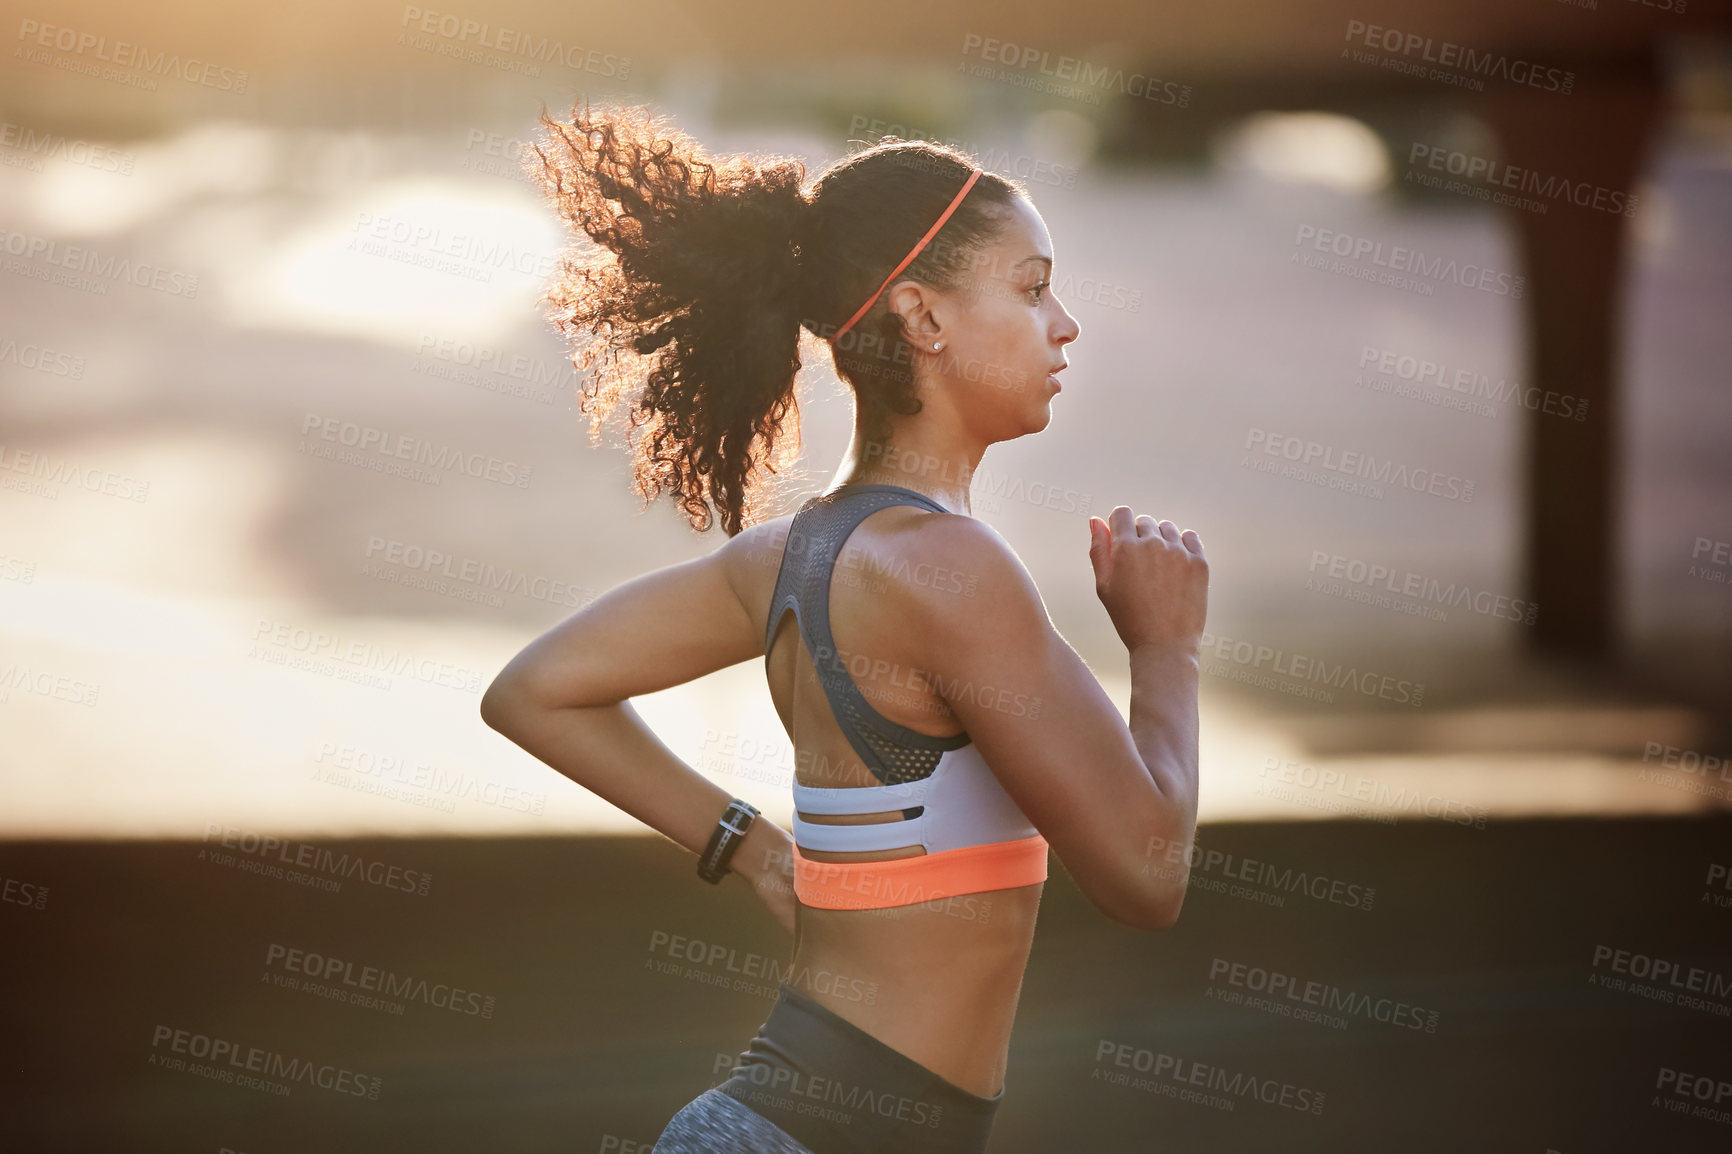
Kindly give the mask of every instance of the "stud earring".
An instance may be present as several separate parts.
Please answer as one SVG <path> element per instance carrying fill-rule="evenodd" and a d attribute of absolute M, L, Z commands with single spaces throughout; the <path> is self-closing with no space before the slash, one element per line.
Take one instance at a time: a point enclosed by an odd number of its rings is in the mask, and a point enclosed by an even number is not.
<path fill-rule="evenodd" d="M 940 350 L 942 346 L 942 342 L 934 342 L 932 348 L 935 353 Z"/>

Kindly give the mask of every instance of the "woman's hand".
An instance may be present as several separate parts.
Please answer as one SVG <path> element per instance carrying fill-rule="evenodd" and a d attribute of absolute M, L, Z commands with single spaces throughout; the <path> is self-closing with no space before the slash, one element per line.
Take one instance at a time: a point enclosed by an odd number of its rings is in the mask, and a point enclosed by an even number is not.
<path fill-rule="evenodd" d="M 752 880 L 753 889 L 791 937 L 795 932 L 795 912 L 796 902 L 792 884 L 791 870 L 787 878 L 773 872 L 767 872 Z"/>
<path fill-rule="evenodd" d="M 760 816 L 753 823 L 730 864 L 732 870 L 744 878 L 790 936 L 794 935 L 796 901 L 793 886 L 793 841 L 789 833 Z"/>
<path fill-rule="evenodd" d="M 1090 558 L 1095 572 L 1097 593 L 1128 651 L 1144 645 L 1171 647 L 1194 656 L 1198 655 L 1205 622 L 1209 568 L 1200 539 L 1192 529 L 1181 533 L 1171 520 L 1158 520 L 1147 514 L 1135 515 L 1128 506 L 1114 507 L 1108 518 L 1090 517 Z"/>

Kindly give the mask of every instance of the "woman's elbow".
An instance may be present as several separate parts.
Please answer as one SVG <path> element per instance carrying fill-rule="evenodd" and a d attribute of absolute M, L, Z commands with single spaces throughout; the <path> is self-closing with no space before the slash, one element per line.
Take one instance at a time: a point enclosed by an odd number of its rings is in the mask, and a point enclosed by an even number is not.
<path fill-rule="evenodd" d="M 1184 890 L 1165 897 L 1145 910 L 1143 919 L 1137 927 L 1149 931 L 1159 931 L 1172 929 L 1178 922 L 1184 899 Z"/>
<path fill-rule="evenodd" d="M 1120 884 L 1113 885 L 1110 892 L 1089 894 L 1094 904 L 1107 917 L 1117 923 L 1145 931 L 1169 930 L 1176 924 L 1184 901 L 1185 886 L 1165 880 L 1156 885 L 1149 884 L 1151 880 L 1139 871 L 1135 877 L 1127 875 Z"/>
<path fill-rule="evenodd" d="M 480 717 L 489 728 L 506 735 L 512 718 L 520 714 L 527 697 L 519 680 L 507 673 L 500 673 L 488 686 L 482 696 L 479 706 Z"/>
<path fill-rule="evenodd" d="M 1175 897 L 1143 902 L 1133 905 L 1102 909 L 1112 920 L 1135 929 L 1151 932 L 1171 929 L 1177 923 L 1183 902 L 1183 894 Z"/>

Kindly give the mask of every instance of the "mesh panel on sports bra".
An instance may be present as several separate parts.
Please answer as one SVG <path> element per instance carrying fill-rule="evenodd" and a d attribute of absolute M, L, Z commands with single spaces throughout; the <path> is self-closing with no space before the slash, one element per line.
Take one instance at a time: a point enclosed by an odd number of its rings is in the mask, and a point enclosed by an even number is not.
<path fill-rule="evenodd" d="M 852 700 L 845 697 L 842 706 L 850 723 L 854 726 L 859 735 L 879 756 L 886 772 L 876 775 L 887 784 L 898 784 L 922 779 L 931 775 L 943 755 L 944 749 L 911 748 L 884 738 L 873 730 L 868 715 Z"/>
<path fill-rule="evenodd" d="M 807 501 L 794 517 L 785 546 L 766 633 L 766 653 L 783 613 L 791 607 L 841 731 L 874 775 L 884 784 L 898 784 L 930 777 L 946 751 L 961 748 L 971 741 L 966 733 L 941 738 L 923 734 L 891 721 L 872 706 L 838 657 L 830 626 L 828 600 L 835 563 L 849 534 L 869 514 L 894 505 L 912 504 L 943 512 L 943 507 L 921 493 L 898 486 L 875 484 L 849 485 Z"/>

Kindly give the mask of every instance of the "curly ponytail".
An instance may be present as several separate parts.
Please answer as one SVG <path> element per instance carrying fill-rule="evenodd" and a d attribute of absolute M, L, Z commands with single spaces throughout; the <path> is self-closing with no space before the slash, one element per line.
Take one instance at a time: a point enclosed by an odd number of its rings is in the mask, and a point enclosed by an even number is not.
<path fill-rule="evenodd" d="M 632 407 L 634 487 L 648 502 L 668 491 L 700 532 L 712 527 L 712 504 L 730 537 L 758 518 L 766 474 L 778 474 L 797 459 L 800 448 L 796 392 L 801 327 L 826 337 L 858 306 L 942 210 L 972 166 L 960 152 L 922 142 L 893 142 L 858 153 L 831 167 L 807 196 L 804 164 L 796 158 L 736 156 L 712 160 L 699 143 L 645 108 L 577 106 L 566 123 L 541 112 L 542 137 L 525 156 L 525 168 L 567 222 L 595 243 L 568 247 L 545 294 L 550 319 L 573 346 L 573 363 L 587 377 L 582 404 L 596 441 L 603 421 L 640 382 Z M 857 328 L 878 338 L 863 345 L 851 332 L 834 358 L 878 429 L 886 412 L 918 412 L 909 353 L 881 303 Z M 992 207 L 1007 203 L 1015 186 L 987 172 L 929 249 L 903 275 L 944 286 L 960 278 L 972 248 L 997 230 Z"/>

